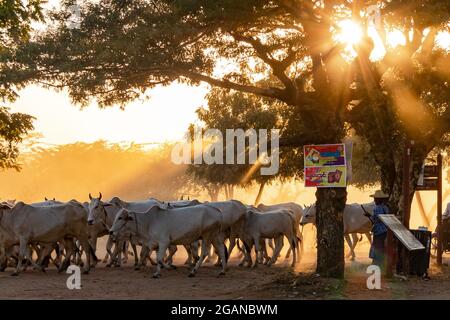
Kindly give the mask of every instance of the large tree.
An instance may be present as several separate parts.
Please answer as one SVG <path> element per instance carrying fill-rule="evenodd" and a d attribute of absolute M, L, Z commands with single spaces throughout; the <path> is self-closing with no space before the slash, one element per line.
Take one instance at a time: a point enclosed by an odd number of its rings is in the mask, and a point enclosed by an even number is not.
<path fill-rule="evenodd" d="M 258 145 L 250 146 L 250 138 L 245 136 L 245 153 L 237 154 L 238 139 L 234 138 L 233 144 L 234 150 L 228 150 L 231 146 L 228 140 L 226 130 L 231 129 L 239 130 L 243 133 L 253 129 L 257 135 L 259 129 L 278 129 L 282 136 L 286 126 L 287 118 L 283 115 L 287 106 L 272 99 L 263 99 L 251 94 L 214 87 L 206 96 L 207 106 L 203 106 L 197 110 L 198 119 L 203 123 L 202 130 L 212 129 L 220 131 L 223 139 L 221 147 L 219 142 L 219 147 L 222 154 L 222 164 L 192 164 L 187 171 L 199 179 L 208 181 L 213 185 L 221 185 L 225 187 L 225 193 L 229 198 L 233 198 L 233 186 L 246 187 L 256 184 L 261 185 L 255 203 L 259 202 L 265 185 L 272 182 L 276 179 L 279 181 L 298 177 L 303 163 L 296 157 L 292 148 L 283 147 L 279 151 L 279 169 L 276 175 L 263 175 L 260 170 L 263 163 L 249 163 L 251 147 L 259 147 Z M 244 156 L 246 160 L 244 164 L 226 164 L 227 153 L 232 153 L 235 159 Z M 271 145 L 269 136 L 267 146 L 270 157 Z M 293 163 L 292 158 L 296 159 L 298 163 Z M 214 147 L 211 143 L 209 147 Z"/>
<path fill-rule="evenodd" d="M 418 66 L 413 59 L 406 59 L 411 67 L 403 70 L 402 59 L 392 59 L 392 54 L 385 55 L 386 64 L 380 66 L 369 58 L 373 46 L 369 38 L 356 48 L 358 55 L 352 64 L 342 56 L 345 47 L 334 38 L 339 29 L 339 20 L 351 18 L 360 23 L 365 23 L 361 17 L 375 1 L 355 1 L 336 0 L 318 1 L 284 0 L 278 1 L 258 0 L 236 1 L 196 0 L 146 0 L 120 1 L 106 0 L 96 4 L 87 2 L 81 9 L 80 28 L 74 29 L 66 26 L 67 11 L 63 10 L 53 14 L 55 22 L 47 31 L 39 34 L 34 41 L 2 55 L 9 63 L 2 65 L 5 75 L 1 83 L 4 89 L 10 89 L 12 84 L 24 85 L 34 82 L 58 88 L 67 88 L 73 101 L 85 105 L 95 96 L 100 106 L 128 103 L 144 94 L 147 89 L 160 84 L 165 85 L 177 80 L 193 84 L 205 82 L 213 86 L 248 93 L 275 100 L 288 106 L 286 114 L 288 120 L 280 145 L 298 149 L 306 143 L 336 143 L 341 141 L 351 126 L 369 143 L 370 149 L 381 169 L 383 188 L 392 193 L 391 202 L 396 210 L 401 197 L 399 176 L 402 145 L 410 132 L 418 132 L 405 122 L 401 108 L 397 108 L 396 97 L 403 91 L 395 91 L 396 83 L 414 87 L 413 97 L 428 103 L 412 104 L 412 112 L 422 114 L 420 106 L 437 111 L 433 119 L 439 129 L 434 133 L 419 134 L 425 141 L 440 141 L 444 134 L 449 109 L 446 104 L 448 88 L 447 74 L 433 71 L 446 65 L 442 52 L 435 58 L 436 51 L 430 50 L 429 67 L 424 62 Z M 346 201 L 347 192 L 345 188 L 327 189 L 317 189 L 317 207 L 318 247 L 317 270 L 321 275 L 343 277 L 344 256 L 342 212 Z M 447 1 L 426 1 L 430 6 L 422 6 L 422 2 L 391 1 L 381 2 L 386 18 L 386 27 L 406 23 L 404 31 L 423 29 L 427 26 L 442 27 L 449 11 Z M 433 47 L 428 39 L 423 44 L 417 33 L 412 42 L 422 50 Z M 432 146 L 417 144 L 417 164 Z M 427 20 L 421 17 L 438 8 L 440 14 Z M 217 69 L 217 61 L 224 61 L 235 68 Z M 303 157 L 299 151 L 298 162 Z M 412 50 L 408 57 L 415 57 Z"/>
<path fill-rule="evenodd" d="M 450 75 L 448 71 L 450 66 L 449 48 L 441 48 L 436 40 L 439 32 L 449 31 L 450 13 L 450 2 L 437 0 L 417 1 L 392 0 L 384 2 L 381 8 L 383 23 L 378 32 L 380 41 L 386 51 L 382 59 L 372 61 L 370 56 L 375 41 L 367 36 L 370 28 L 357 14 L 353 19 L 361 24 L 365 33 L 360 45 L 356 46 L 357 56 L 353 64 L 353 79 L 356 93 L 347 114 L 349 122 L 359 135 L 364 136 L 370 146 L 370 151 L 380 168 L 382 189 L 390 195 L 390 206 L 393 212 L 403 217 L 403 197 L 407 196 L 411 202 L 421 168 L 426 158 L 434 148 L 443 149 L 450 144 L 450 108 L 448 104 L 450 100 Z M 404 154 L 406 146 L 412 142 L 411 165 L 408 169 L 411 194 L 406 195 L 402 194 Z M 404 36 L 404 43 L 397 46 L 390 45 L 388 32 L 395 30 Z M 354 13 L 364 8 L 364 1 L 355 1 Z"/>
<path fill-rule="evenodd" d="M 23 1 L 17 0 L 10 0 L 6 1 L 0 1 L 0 53 L 15 47 L 19 44 L 28 40 L 31 29 L 31 22 L 41 20 L 42 16 L 40 5 L 42 1 L 38 0 L 31 0 L 25 5 Z M 8 108 L 4 106 L 0 106 L 0 168 L 3 169 L 13 168 L 18 170 L 20 167 L 17 161 L 19 153 L 19 144 L 23 139 L 33 128 L 33 117 L 29 115 L 21 113 L 11 113 Z M 0 94 L 4 99 L 14 100 L 15 96 L 7 85 L 0 89 Z"/>

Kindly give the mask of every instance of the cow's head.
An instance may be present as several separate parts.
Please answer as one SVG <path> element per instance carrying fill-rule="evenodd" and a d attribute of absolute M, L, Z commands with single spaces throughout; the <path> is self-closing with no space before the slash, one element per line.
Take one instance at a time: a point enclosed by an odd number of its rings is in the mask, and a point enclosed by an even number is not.
<path fill-rule="evenodd" d="M 311 223 L 315 224 L 316 220 L 316 210 L 315 205 L 310 205 L 312 206 L 305 206 L 304 210 L 303 211 L 303 215 L 300 221 L 300 225 L 305 225 L 309 223 Z"/>
<path fill-rule="evenodd" d="M 88 225 L 92 225 L 105 222 L 106 216 L 107 215 L 105 207 L 111 205 L 110 203 L 106 203 L 101 201 L 102 195 L 100 191 L 98 198 L 92 197 L 90 193 L 89 192 L 89 197 L 90 201 L 88 207 Z"/>
<path fill-rule="evenodd" d="M 109 231 L 109 234 L 114 237 L 117 238 L 121 232 L 125 232 L 127 230 L 127 226 L 128 222 L 133 221 L 134 219 L 133 215 L 127 210 L 123 208 L 118 211 L 113 224 Z"/>

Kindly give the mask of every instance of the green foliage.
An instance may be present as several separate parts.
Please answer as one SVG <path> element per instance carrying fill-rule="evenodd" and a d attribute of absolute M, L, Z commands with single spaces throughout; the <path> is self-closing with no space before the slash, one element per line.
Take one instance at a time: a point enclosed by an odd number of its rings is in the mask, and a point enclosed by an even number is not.
<path fill-rule="evenodd" d="M 0 3 L 0 40 L 1 46 L 10 46 L 18 42 L 23 41 L 28 39 L 31 29 L 30 23 L 33 21 L 38 21 L 43 19 L 41 4 L 45 1 L 39 0 L 28 0 L 26 3 L 22 0 L 2 0 Z"/>
<path fill-rule="evenodd" d="M 284 126 L 283 121 L 280 116 L 280 109 L 283 105 L 278 102 L 273 100 L 264 100 L 256 96 L 236 91 L 231 91 L 218 88 L 214 88 L 208 93 L 207 98 L 208 108 L 202 107 L 197 110 L 198 117 L 204 124 L 203 129 L 216 129 L 220 131 L 224 139 L 223 148 L 223 160 L 224 164 L 215 164 L 211 165 L 203 164 L 190 166 L 188 172 L 193 175 L 198 179 L 203 179 L 211 183 L 237 185 L 244 187 L 257 183 L 273 181 L 276 178 L 283 180 L 295 177 L 295 170 L 301 168 L 300 162 L 293 168 L 286 164 L 291 164 L 286 157 L 291 155 L 291 148 L 282 148 L 280 151 L 280 170 L 278 174 L 274 176 L 266 176 L 260 175 L 260 167 L 255 168 L 252 164 L 249 164 L 249 142 L 247 137 L 246 142 L 246 164 L 225 164 L 225 159 L 227 151 L 226 140 L 226 129 L 241 129 L 246 132 L 249 129 L 254 129 L 258 132 L 259 129 L 267 129 L 269 133 L 270 129 L 279 129 L 282 133 Z M 237 157 L 236 140 L 235 142 L 235 150 L 231 151 Z M 270 151 L 270 144 L 267 149 Z"/>
<path fill-rule="evenodd" d="M 19 0 L 0 0 L 0 53 L 8 50 L 20 43 L 28 40 L 31 29 L 30 25 L 32 21 L 37 21 L 42 19 L 41 6 L 41 0 L 28 0 L 26 7 L 23 1 Z M 33 130 L 33 117 L 29 115 L 20 113 L 10 113 L 8 108 L 4 107 L 0 107 L 0 169 L 12 168 L 19 170 L 20 167 L 17 161 L 19 150 L 18 146 L 29 131 Z M 9 85 L 5 84 L 0 90 L 0 94 L 6 98 L 12 100 L 16 97 L 9 89 Z"/>

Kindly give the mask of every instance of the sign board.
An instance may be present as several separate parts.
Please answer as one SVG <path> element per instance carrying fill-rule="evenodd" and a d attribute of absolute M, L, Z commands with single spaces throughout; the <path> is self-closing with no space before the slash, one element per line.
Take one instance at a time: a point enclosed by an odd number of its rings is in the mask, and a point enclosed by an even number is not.
<path fill-rule="evenodd" d="M 347 172 L 346 151 L 345 144 L 329 144 L 325 145 L 309 145 L 304 147 L 304 159 L 305 187 L 345 187 L 347 184 Z"/>
<path fill-rule="evenodd" d="M 383 214 L 378 216 L 379 219 L 392 231 L 396 238 L 400 240 L 403 245 L 410 251 L 425 249 L 425 248 L 419 240 L 400 222 L 395 215 L 389 214 Z"/>
<path fill-rule="evenodd" d="M 438 184 L 438 179 L 426 178 L 421 181 L 422 183 L 421 185 L 417 185 L 415 190 L 418 191 L 427 191 L 438 190 L 439 182 Z"/>
<path fill-rule="evenodd" d="M 421 172 L 419 176 L 418 182 L 415 190 L 418 191 L 425 191 L 438 190 L 439 182 L 438 183 L 439 171 L 439 167 L 436 165 L 423 165 L 422 168 Z"/>
<path fill-rule="evenodd" d="M 434 165 L 425 165 L 423 168 L 423 173 L 425 178 L 429 177 L 438 178 L 439 174 L 439 170 L 438 166 Z"/>

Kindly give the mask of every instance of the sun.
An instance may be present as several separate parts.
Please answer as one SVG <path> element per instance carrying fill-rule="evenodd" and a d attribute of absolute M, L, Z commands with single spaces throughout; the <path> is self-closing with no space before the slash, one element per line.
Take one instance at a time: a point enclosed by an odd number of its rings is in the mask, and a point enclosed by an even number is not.
<path fill-rule="evenodd" d="M 344 44 L 349 45 L 354 45 L 360 42 L 362 38 L 363 34 L 361 27 L 355 22 L 349 19 L 338 21 L 337 25 L 338 29 L 337 28 L 336 40 Z"/>

